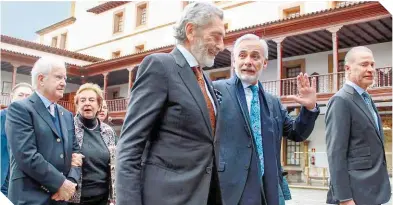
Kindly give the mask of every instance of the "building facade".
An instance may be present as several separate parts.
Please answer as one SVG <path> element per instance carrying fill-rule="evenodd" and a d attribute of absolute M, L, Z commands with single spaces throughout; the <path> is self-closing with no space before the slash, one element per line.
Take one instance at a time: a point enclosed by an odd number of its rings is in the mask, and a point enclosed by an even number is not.
<path fill-rule="evenodd" d="M 217 56 L 213 67 L 205 70 L 213 81 L 233 76 L 231 65 L 231 54 L 235 39 L 247 33 L 253 33 L 265 39 L 269 47 L 269 60 L 267 69 L 262 72 L 260 79 L 266 91 L 281 97 L 282 102 L 294 116 L 298 111 L 300 106 L 284 97 L 296 93 L 296 77 L 299 72 L 305 72 L 317 78 L 318 103 L 321 107 L 321 113 L 317 120 L 315 128 L 307 142 L 298 143 L 282 140 L 282 162 L 285 170 L 289 172 L 289 181 L 293 183 L 302 182 L 326 184 L 328 179 L 324 116 L 328 99 L 344 84 L 343 62 L 345 54 L 351 47 L 363 45 L 373 50 L 377 72 L 374 85 L 369 90 L 381 114 L 385 136 L 386 156 L 388 160 L 389 173 L 392 174 L 392 16 L 379 2 L 356 2 L 336 1 L 314 2 L 212 1 L 216 5 L 224 10 L 226 33 L 224 41 L 226 49 Z M 158 52 L 169 52 L 174 48 L 173 27 L 184 7 L 191 2 L 185 1 L 117 1 L 103 2 L 80 1 L 73 2 L 70 17 L 40 30 L 36 32 L 38 36 L 35 43 L 1 35 L 1 92 L 0 104 L 4 107 L 8 105 L 10 87 L 19 82 L 30 82 L 29 73 L 33 64 L 42 55 L 52 55 L 61 58 L 67 63 L 69 77 L 65 96 L 60 103 L 72 111 L 75 110 L 72 101 L 75 92 L 83 82 L 94 82 L 103 87 L 108 104 L 112 121 L 117 131 L 121 129 L 131 88 L 136 76 L 138 65 L 146 55 Z"/>

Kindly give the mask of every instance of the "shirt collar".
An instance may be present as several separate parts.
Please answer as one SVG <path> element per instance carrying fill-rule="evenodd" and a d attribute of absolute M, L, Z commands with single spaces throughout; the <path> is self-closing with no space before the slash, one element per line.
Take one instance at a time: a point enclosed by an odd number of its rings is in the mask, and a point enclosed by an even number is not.
<path fill-rule="evenodd" d="M 40 98 L 44 104 L 46 108 L 50 108 L 48 107 L 53 103 L 50 101 L 45 97 L 37 91 L 36 92 L 37 94 Z"/>
<path fill-rule="evenodd" d="M 193 55 L 182 45 L 179 44 L 176 46 L 178 49 L 182 54 L 191 68 L 199 65 L 197 61 Z"/>
<path fill-rule="evenodd" d="M 241 81 L 242 84 L 244 89 L 246 89 L 250 87 L 251 85 L 251 84 Z M 256 88 L 259 88 L 259 83 L 257 83 L 254 85 L 258 87 Z"/>
<path fill-rule="evenodd" d="M 357 91 L 360 96 L 366 91 L 364 89 L 360 87 L 356 84 L 348 80 L 347 79 L 346 84 L 352 87 Z"/>

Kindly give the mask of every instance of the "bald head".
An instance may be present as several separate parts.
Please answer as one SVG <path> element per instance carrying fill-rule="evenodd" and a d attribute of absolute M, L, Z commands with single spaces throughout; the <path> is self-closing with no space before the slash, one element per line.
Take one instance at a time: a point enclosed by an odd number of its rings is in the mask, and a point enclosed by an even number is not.
<path fill-rule="evenodd" d="M 364 46 L 357 46 L 359 47 L 354 47 L 350 49 L 347 53 L 345 57 L 345 65 L 349 65 L 349 64 L 353 63 L 358 55 L 357 54 L 361 52 L 367 52 L 371 54 L 372 56 L 372 51 L 368 48 Z"/>
<path fill-rule="evenodd" d="M 346 79 L 356 84 L 365 90 L 373 84 L 375 73 L 375 63 L 373 55 L 371 50 L 363 46 L 358 46 L 360 47 L 355 47 L 350 50 L 346 55 L 345 60 L 345 69 Z"/>

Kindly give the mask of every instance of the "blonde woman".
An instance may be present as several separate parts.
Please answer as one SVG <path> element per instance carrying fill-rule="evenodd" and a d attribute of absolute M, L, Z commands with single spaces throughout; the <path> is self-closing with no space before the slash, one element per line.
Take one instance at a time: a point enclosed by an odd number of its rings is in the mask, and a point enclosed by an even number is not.
<path fill-rule="evenodd" d="M 115 138 L 115 134 L 112 128 L 98 119 L 98 114 L 103 104 L 103 92 L 97 84 L 87 83 L 81 86 L 76 93 L 75 100 L 75 104 L 77 108 L 77 114 L 74 119 L 75 129 L 75 135 L 81 149 L 81 152 L 84 156 L 82 168 L 82 176 L 78 183 L 78 190 L 71 200 L 74 204 L 93 205 L 106 205 L 110 202 L 114 202 L 114 191 L 113 187 L 114 181 L 114 172 Z"/>

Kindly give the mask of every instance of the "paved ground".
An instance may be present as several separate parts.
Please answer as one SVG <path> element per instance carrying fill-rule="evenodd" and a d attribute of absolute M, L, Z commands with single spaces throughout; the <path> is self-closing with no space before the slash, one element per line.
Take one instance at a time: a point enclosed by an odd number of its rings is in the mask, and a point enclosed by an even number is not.
<path fill-rule="evenodd" d="M 288 201 L 286 201 L 286 205 L 326 205 L 325 200 L 326 202 L 326 195 L 327 191 L 323 190 L 300 189 L 296 188 L 291 188 L 292 198 L 292 200 Z M 392 199 L 390 202 L 385 205 L 392 205 Z"/>

